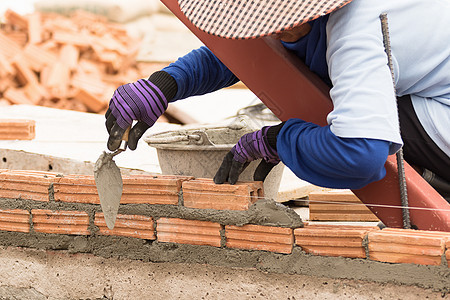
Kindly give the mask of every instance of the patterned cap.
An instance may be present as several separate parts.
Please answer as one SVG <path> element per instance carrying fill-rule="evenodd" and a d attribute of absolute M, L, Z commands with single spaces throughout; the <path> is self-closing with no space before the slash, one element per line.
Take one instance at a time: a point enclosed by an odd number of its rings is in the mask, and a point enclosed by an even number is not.
<path fill-rule="evenodd" d="M 213 35 L 233 39 L 250 39 L 265 36 L 286 30 L 310 21 L 327 14 L 351 2 L 351 0 L 178 0 L 179 4 L 181 10 L 191 22 L 201 30 Z"/>

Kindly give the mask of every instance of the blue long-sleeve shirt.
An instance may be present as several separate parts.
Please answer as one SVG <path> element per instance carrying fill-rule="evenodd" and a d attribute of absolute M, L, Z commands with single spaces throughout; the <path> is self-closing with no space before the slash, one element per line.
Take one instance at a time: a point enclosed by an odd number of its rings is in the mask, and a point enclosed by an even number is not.
<path fill-rule="evenodd" d="M 284 164 L 288 167 L 300 178 L 316 185 L 334 188 L 360 188 L 385 176 L 384 162 L 386 161 L 389 146 L 388 142 L 374 139 L 354 138 L 341 139 L 331 132 L 329 126 L 322 127 L 299 119 L 290 119 L 283 127 L 278 135 L 277 144 L 278 153 Z M 193 51 L 162 70 L 167 72 L 176 80 L 178 87 L 177 93 L 171 102 L 195 95 L 202 95 L 231 85 L 240 80 L 207 48 L 203 47 Z M 328 15 L 311 22 L 311 32 L 305 37 L 294 43 L 282 43 L 285 47 L 300 57 L 311 70 L 317 74 L 327 84 L 332 84 L 327 72 L 326 53 L 326 24 L 328 20 Z"/>

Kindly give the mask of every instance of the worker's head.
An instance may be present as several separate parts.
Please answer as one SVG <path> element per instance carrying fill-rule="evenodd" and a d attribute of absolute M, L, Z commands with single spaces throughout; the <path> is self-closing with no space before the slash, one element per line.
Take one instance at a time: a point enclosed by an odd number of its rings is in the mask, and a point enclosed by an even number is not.
<path fill-rule="evenodd" d="M 249 39 L 278 34 L 279 39 L 292 41 L 296 37 L 309 32 L 308 26 L 299 26 L 319 17 L 328 14 L 352 1 L 350 0 L 260 0 L 256 1 L 242 0 L 178 0 L 181 10 L 192 23 L 200 29 L 210 34 L 226 38 L 235 39 Z"/>

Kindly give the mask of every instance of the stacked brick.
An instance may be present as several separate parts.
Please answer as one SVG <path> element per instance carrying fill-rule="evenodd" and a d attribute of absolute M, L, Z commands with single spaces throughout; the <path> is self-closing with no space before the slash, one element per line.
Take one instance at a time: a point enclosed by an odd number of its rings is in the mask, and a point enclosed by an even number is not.
<path fill-rule="evenodd" d="M 114 229 L 108 229 L 100 207 L 93 177 L 84 175 L 59 175 L 47 172 L 8 170 L 0 170 L 0 231 L 19 232 L 27 234 L 44 234 L 117 237 L 141 239 L 163 243 L 186 244 L 222 248 L 239 249 L 243 251 L 267 251 L 291 256 L 295 248 L 309 255 L 354 258 L 390 263 L 408 263 L 424 265 L 450 265 L 450 233 L 399 229 L 385 229 L 381 230 L 377 227 L 366 226 L 305 224 L 304 228 L 289 228 L 251 224 L 239 226 L 212 221 L 191 219 L 153 214 L 150 210 L 141 214 L 134 212 L 128 214 L 126 209 L 119 211 Z M 203 179 L 181 176 L 165 176 L 138 175 L 124 177 L 124 193 L 126 201 L 121 202 L 121 209 L 130 205 L 150 208 L 155 205 L 188 209 L 190 212 L 205 210 L 223 210 L 226 201 L 237 213 L 254 201 L 252 197 L 262 197 L 260 183 L 250 182 L 237 184 L 239 186 L 221 185 L 221 193 L 210 193 L 208 186 L 211 182 Z M 188 191 L 206 191 L 196 196 L 204 208 L 184 207 L 185 186 Z M 237 199 L 242 199 L 238 206 Z"/>
<path fill-rule="evenodd" d="M 117 24 L 107 22 L 105 18 L 85 12 L 79 11 L 69 18 L 54 14 L 35 13 L 23 16 L 9 10 L 4 15 L 6 22 L 0 26 L 0 104 L 26 104 L 41 105 L 65 109 L 94 112 L 101 112 L 105 110 L 115 88 L 120 85 L 149 75 L 142 75 L 135 62 L 135 58 L 141 42 L 129 36 L 124 28 Z"/>
<path fill-rule="evenodd" d="M 316 191 L 309 194 L 309 206 L 310 220 L 315 221 L 380 221 L 356 196 L 351 190 L 328 190 L 326 191 Z"/>

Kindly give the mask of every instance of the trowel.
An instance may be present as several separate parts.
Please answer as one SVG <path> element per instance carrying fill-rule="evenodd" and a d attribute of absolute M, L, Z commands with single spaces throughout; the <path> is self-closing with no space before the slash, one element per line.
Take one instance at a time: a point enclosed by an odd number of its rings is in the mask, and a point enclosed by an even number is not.
<path fill-rule="evenodd" d="M 108 152 L 104 151 L 97 160 L 94 167 L 94 176 L 102 210 L 104 214 L 105 221 L 108 228 L 112 230 L 114 227 L 118 211 L 123 189 L 123 185 L 121 173 L 113 159 L 114 156 L 126 150 L 128 143 L 128 136 L 130 127 L 128 127 L 123 136 L 119 148 L 113 152 Z"/>

